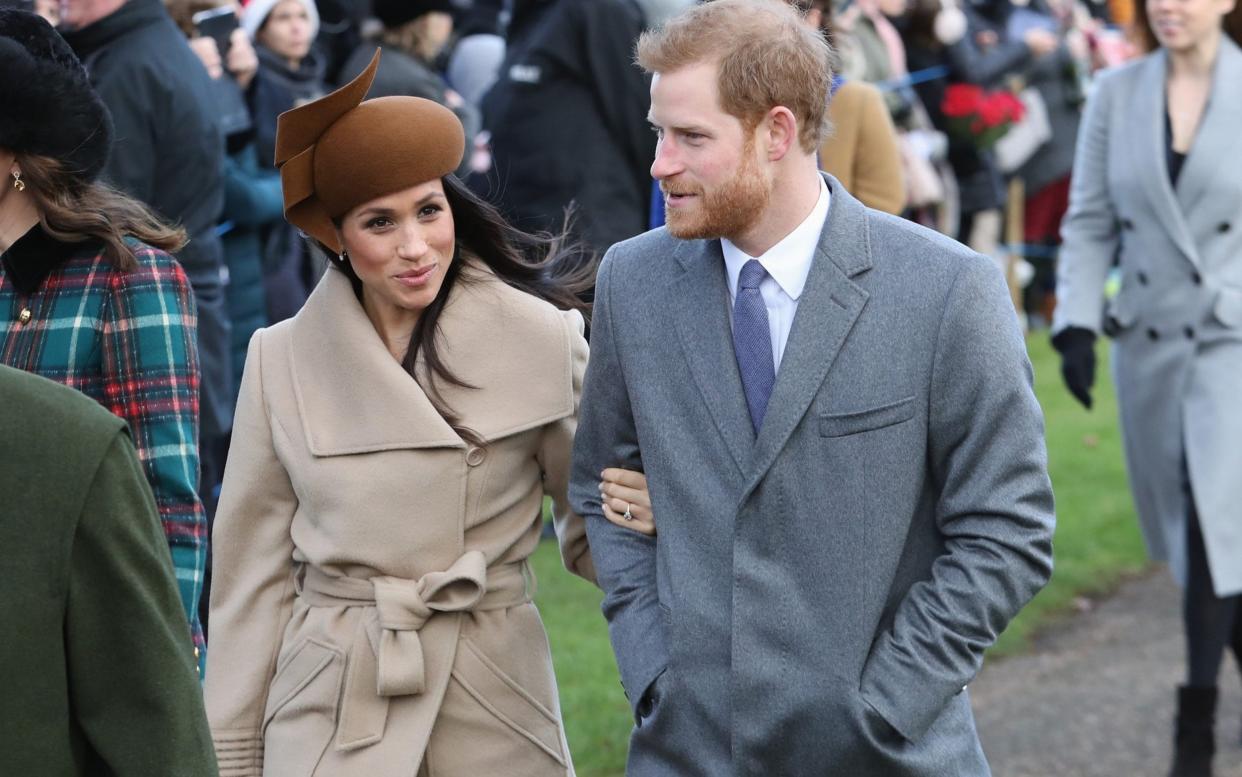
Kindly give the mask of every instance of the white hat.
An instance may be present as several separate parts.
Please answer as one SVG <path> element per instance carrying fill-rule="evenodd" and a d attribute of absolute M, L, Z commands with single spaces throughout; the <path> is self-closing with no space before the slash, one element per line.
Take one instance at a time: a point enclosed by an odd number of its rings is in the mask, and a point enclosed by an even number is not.
<path fill-rule="evenodd" d="M 245 7 L 241 20 L 241 26 L 253 42 L 258 32 L 272 11 L 282 0 L 251 0 Z M 311 36 L 312 40 L 317 37 L 320 22 L 315 0 L 297 0 L 304 5 L 307 11 L 311 27 Z"/>

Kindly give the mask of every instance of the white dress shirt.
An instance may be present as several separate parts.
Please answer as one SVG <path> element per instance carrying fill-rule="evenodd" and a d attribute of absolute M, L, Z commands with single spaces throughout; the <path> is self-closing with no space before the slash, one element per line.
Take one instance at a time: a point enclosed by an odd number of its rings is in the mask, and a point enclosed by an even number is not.
<path fill-rule="evenodd" d="M 775 367 L 778 372 L 797 308 L 827 216 L 829 207 L 829 190 L 820 177 L 820 194 L 812 211 L 797 227 L 761 256 L 752 257 L 726 239 L 720 239 L 725 264 L 731 309 L 735 300 L 740 273 L 744 264 L 751 259 L 757 259 L 768 274 L 760 284 L 760 292 L 767 310 Z"/>

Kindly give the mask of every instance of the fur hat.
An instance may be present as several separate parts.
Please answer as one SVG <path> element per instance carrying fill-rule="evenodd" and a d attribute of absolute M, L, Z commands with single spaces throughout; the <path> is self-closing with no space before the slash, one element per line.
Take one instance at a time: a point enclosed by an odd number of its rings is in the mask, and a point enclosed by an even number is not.
<path fill-rule="evenodd" d="M 373 14 L 385 27 L 390 29 L 399 27 L 423 15 L 433 12 L 451 13 L 454 9 L 454 3 L 450 0 L 373 0 Z"/>
<path fill-rule="evenodd" d="M 283 113 L 278 117 L 275 162 L 281 173 L 286 219 L 339 255 L 341 248 L 334 221 L 362 203 L 447 175 L 458 168 L 465 148 L 463 125 L 450 110 L 432 100 L 398 95 L 362 101 L 375 78 L 380 56 L 378 49 L 369 66 L 354 80 L 323 98 Z"/>
<path fill-rule="evenodd" d="M 10 151 L 52 157 L 64 163 L 70 171 L 85 180 L 94 180 L 104 167 L 110 150 L 113 131 L 109 112 L 90 84 L 86 71 L 70 47 L 42 17 L 30 12 L 11 9 L 0 9 L 0 93 L 0 147 Z"/>
<path fill-rule="evenodd" d="M 256 40 L 256 35 L 275 7 L 282 0 L 251 0 L 244 8 L 241 19 L 241 26 L 252 41 Z M 310 24 L 310 36 L 313 41 L 317 36 L 320 24 L 320 20 L 315 0 L 299 0 L 306 8 Z"/>

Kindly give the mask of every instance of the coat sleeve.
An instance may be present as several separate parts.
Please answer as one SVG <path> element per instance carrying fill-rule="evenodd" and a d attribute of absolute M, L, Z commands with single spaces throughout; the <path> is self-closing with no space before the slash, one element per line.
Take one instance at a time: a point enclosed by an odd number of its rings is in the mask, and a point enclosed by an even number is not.
<path fill-rule="evenodd" d="M 1108 168 L 1112 79 L 1106 74 L 1099 78 L 1094 92 L 1088 100 L 1078 136 L 1072 173 L 1068 212 L 1062 224 L 1062 242 L 1057 263 L 1057 302 L 1052 330 L 1055 334 L 1072 325 L 1099 333 L 1103 313 L 1105 281 L 1119 246 L 1117 221 L 1108 187 Z"/>
<path fill-rule="evenodd" d="M 119 275 L 111 288 L 101 327 L 101 362 L 106 391 L 104 404 L 111 412 L 127 421 L 156 502 L 168 544 L 187 623 L 196 623 L 205 567 L 208 538 L 205 513 L 197 492 L 199 473 L 198 438 L 198 402 L 200 375 L 195 333 L 197 324 L 193 293 L 182 269 L 168 254 L 146 247 L 138 248 L 139 268 Z"/>
<path fill-rule="evenodd" d="M 1051 576 L 1054 521 L 1053 494 L 1048 476 L 1042 414 L 1032 389 L 1032 371 L 1003 279 L 991 261 L 976 255 L 969 258 L 950 291 L 938 333 L 930 389 L 928 441 L 930 476 L 939 489 L 934 520 L 944 548 L 932 565 L 929 578 L 912 586 L 897 607 L 891 626 L 878 637 L 860 679 L 863 698 L 906 739 L 915 741 L 929 728 L 947 704 L 978 673 L 985 652 L 1017 612 L 1043 587 Z"/>
<path fill-rule="evenodd" d="M 574 405 L 574 414 L 551 424 L 545 429 L 537 456 L 544 478 L 544 492 L 552 499 L 553 519 L 563 561 L 567 569 L 592 583 L 596 582 L 596 574 L 589 550 L 584 520 L 570 506 L 568 497 L 571 453 L 577 424 L 583 381 L 587 363 L 588 347 L 584 334 L 584 322 L 580 313 L 572 311 L 564 313 L 564 323 L 571 346 Z"/>
<path fill-rule="evenodd" d="M 224 197 L 224 217 L 241 226 L 264 226 L 283 218 L 283 195 L 280 174 L 274 170 L 260 168 L 255 148 L 252 143 L 233 156 L 225 158 Z"/>
<path fill-rule="evenodd" d="M 637 433 L 622 365 L 618 356 L 611 313 L 610 282 L 617 247 L 606 253 L 598 275 L 591 338 L 591 355 L 584 382 L 578 433 L 575 440 L 570 498 L 575 511 L 584 518 L 598 582 L 604 593 L 602 606 L 625 692 L 632 708 L 636 709 L 645 691 L 668 664 L 667 639 L 657 591 L 656 566 L 656 539 L 613 524 L 603 516 L 598 492 L 602 469 L 615 466 L 642 472 Z"/>
<path fill-rule="evenodd" d="M 133 447 L 125 433 L 119 431 L 94 474 L 74 536 L 68 578 L 64 628 L 71 696 L 76 722 L 101 762 L 100 769 L 117 777 L 145 777 L 158 774 L 180 777 L 214 777 L 217 772 L 198 682 L 198 671 L 155 504 Z"/>
<path fill-rule="evenodd" d="M 852 194 L 869 207 L 896 215 L 904 209 L 906 196 L 904 179 L 896 132 L 881 93 L 869 84 L 858 84 L 863 88 L 859 105 L 861 126 L 858 135 L 858 150 L 854 157 L 853 184 Z"/>
<path fill-rule="evenodd" d="M 287 472 L 277 456 L 273 439 L 274 429 L 266 407 L 263 370 L 263 329 L 251 339 L 240 391 L 232 442 L 214 527 L 213 582 L 210 601 L 211 646 L 205 689 L 207 711 L 222 777 L 259 777 L 264 767 L 261 730 L 268 685 L 272 679 L 284 629 L 290 619 L 294 594 L 292 521 L 298 502 Z"/>

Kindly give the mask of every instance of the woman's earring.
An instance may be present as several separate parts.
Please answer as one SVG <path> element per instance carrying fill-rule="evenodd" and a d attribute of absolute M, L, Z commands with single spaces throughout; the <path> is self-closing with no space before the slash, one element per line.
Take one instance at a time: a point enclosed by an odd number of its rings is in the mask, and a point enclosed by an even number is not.
<path fill-rule="evenodd" d="M 342 250 L 339 256 L 341 263 L 348 263 L 349 259 L 348 254 L 346 250 Z"/>
<path fill-rule="evenodd" d="M 26 188 L 26 184 L 21 178 L 21 174 L 18 170 L 12 173 L 13 183 L 13 187 L 20 192 L 24 192 Z"/>

